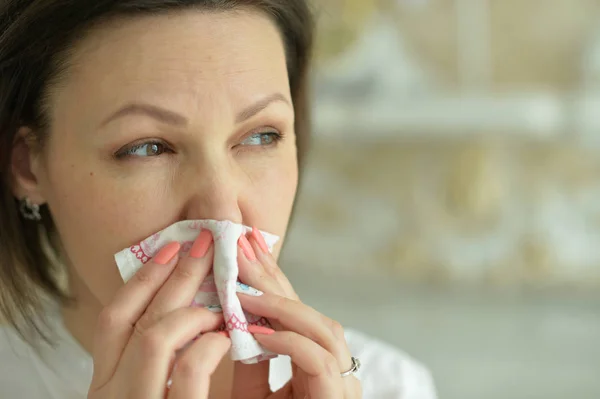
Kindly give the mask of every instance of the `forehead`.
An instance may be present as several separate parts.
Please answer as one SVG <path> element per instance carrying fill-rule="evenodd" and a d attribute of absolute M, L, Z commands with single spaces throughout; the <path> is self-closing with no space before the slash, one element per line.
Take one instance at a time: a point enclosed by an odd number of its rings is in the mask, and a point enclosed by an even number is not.
<path fill-rule="evenodd" d="M 187 101 L 191 98 L 201 101 L 209 99 L 215 102 L 247 102 L 266 93 L 278 91 L 289 97 L 289 86 L 283 41 L 274 23 L 264 14 L 258 11 L 248 10 L 213 12 L 186 10 L 166 14 L 114 20 L 97 27 L 75 47 L 70 60 L 70 71 L 63 86 L 62 100 L 75 99 L 81 108 L 93 98 L 96 107 L 114 106 L 122 101 L 151 100 Z"/>

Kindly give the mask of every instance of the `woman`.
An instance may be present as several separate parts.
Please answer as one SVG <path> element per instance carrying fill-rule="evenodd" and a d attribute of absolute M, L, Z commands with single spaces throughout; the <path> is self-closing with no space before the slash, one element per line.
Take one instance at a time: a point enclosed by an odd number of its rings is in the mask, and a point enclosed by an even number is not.
<path fill-rule="evenodd" d="M 434 394 L 427 371 L 390 348 L 352 332 L 344 333 L 340 325 L 301 303 L 276 263 L 279 247 L 270 255 L 259 233 L 241 237 L 239 245 L 240 280 L 264 292 L 261 297 L 239 296 L 244 309 L 270 319 L 276 330 L 264 328 L 251 331 L 264 348 L 288 357 L 252 365 L 233 363 L 226 355 L 232 344 L 226 333 L 216 333 L 223 316 L 188 305 L 212 266 L 212 235 L 201 233 L 188 255 L 180 257 L 178 244 L 169 244 L 124 285 L 112 258 L 116 252 L 179 220 L 207 219 L 228 220 L 284 236 L 296 196 L 299 162 L 308 138 L 306 82 L 312 37 L 311 17 L 305 0 L 12 0 L 0 5 L 0 272 L 2 313 L 7 322 L 0 340 L 0 387 L 3 398 L 226 398 L 264 399 L 269 398 L 355 399 L 362 398 L 433 398 Z M 62 288 L 60 274 L 66 271 L 68 286 Z M 362 356 L 363 374 L 355 374 Z"/>

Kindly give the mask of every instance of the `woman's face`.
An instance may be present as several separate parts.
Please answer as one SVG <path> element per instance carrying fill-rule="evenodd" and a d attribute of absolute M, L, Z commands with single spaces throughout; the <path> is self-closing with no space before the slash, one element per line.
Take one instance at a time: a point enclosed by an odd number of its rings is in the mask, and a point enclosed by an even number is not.
<path fill-rule="evenodd" d="M 185 12 L 115 22 L 101 26 L 75 48 L 70 69 L 50 98 L 51 134 L 45 150 L 32 163 L 40 195 L 48 204 L 55 220 L 70 267 L 76 295 L 86 293 L 106 304 L 122 283 L 113 259 L 115 253 L 177 221 L 189 219 L 225 219 L 253 226 L 281 236 L 285 233 L 297 187 L 297 167 L 294 122 L 283 43 L 275 26 L 267 17 L 255 12 Z"/>

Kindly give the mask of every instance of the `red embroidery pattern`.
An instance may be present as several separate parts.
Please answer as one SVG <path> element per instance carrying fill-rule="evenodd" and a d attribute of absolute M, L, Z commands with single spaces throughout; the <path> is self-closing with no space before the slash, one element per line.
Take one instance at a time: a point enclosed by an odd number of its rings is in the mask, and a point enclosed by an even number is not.
<path fill-rule="evenodd" d="M 225 330 L 229 331 L 234 330 L 238 330 L 244 332 L 248 332 L 248 325 L 253 325 L 265 327 L 271 327 L 271 326 L 267 319 L 263 317 L 255 317 L 254 320 L 247 322 L 241 322 L 235 314 L 230 317 L 229 321 L 225 324 L 221 325 L 219 331 Z"/>
<path fill-rule="evenodd" d="M 138 259 L 144 264 L 148 262 L 151 258 L 146 254 L 141 246 L 142 245 L 135 245 L 130 248 L 130 250 L 136 257 Z"/>
<path fill-rule="evenodd" d="M 234 313 L 227 322 L 227 329 L 228 331 L 235 330 L 239 330 L 243 332 L 248 332 L 248 328 L 247 330 L 248 325 L 246 322 L 242 322 Z"/>
<path fill-rule="evenodd" d="M 265 317 L 259 316 L 258 316 L 245 312 L 246 319 L 248 320 L 248 324 L 266 327 L 271 327 L 270 323 L 268 321 Z"/>

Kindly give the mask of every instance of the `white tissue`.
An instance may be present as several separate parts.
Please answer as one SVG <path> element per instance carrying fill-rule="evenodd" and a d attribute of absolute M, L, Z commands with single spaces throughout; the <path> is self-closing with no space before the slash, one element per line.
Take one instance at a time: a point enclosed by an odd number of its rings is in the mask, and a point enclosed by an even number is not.
<path fill-rule="evenodd" d="M 252 228 L 228 221 L 202 220 L 181 221 L 116 254 L 115 259 L 122 278 L 126 282 L 165 245 L 171 242 L 179 242 L 182 247 L 181 252 L 184 257 L 202 230 L 208 230 L 213 233 L 214 243 L 214 253 L 213 272 L 202 284 L 191 306 L 205 307 L 210 310 L 224 313 L 225 324 L 224 328 L 228 331 L 232 342 L 231 359 L 247 364 L 251 364 L 277 357 L 272 353 L 264 350 L 247 330 L 248 324 L 265 326 L 269 324 L 266 319 L 244 312 L 236 294 L 240 291 L 252 292 L 252 288 L 238 282 L 238 241 L 242 234 L 250 232 Z M 277 236 L 262 232 L 270 252 L 279 239 Z"/>

